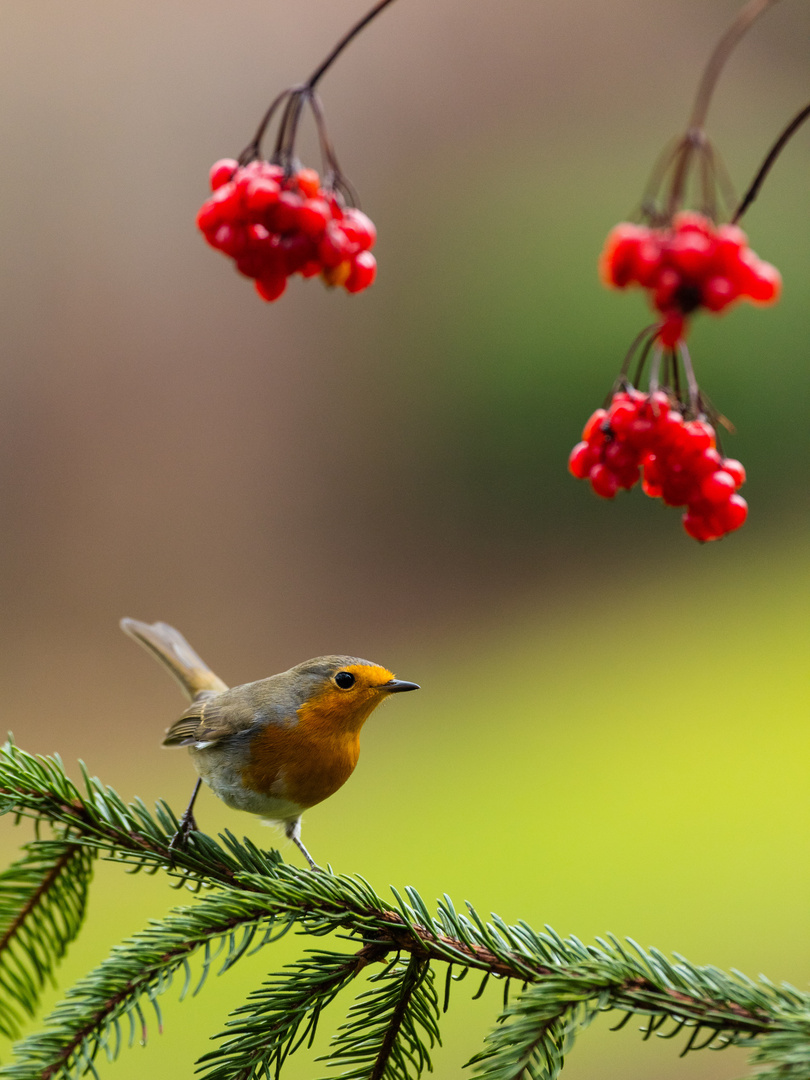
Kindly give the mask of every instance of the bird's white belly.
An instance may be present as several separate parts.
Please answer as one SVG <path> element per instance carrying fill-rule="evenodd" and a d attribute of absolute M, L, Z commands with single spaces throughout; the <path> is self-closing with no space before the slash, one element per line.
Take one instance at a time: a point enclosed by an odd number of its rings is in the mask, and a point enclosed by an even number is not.
<path fill-rule="evenodd" d="M 248 812 L 273 821 L 289 821 L 299 818 L 303 811 L 303 807 L 281 796 L 255 792 L 243 784 L 232 761 L 226 765 L 222 760 L 221 752 L 190 748 L 193 762 L 201 778 L 222 801 L 232 808 Z"/>

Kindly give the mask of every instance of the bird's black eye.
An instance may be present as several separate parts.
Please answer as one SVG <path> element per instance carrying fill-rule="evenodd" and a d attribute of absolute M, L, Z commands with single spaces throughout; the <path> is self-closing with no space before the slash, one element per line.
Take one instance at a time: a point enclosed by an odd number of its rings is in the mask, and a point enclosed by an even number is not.
<path fill-rule="evenodd" d="M 352 687 L 356 681 L 354 675 L 347 671 L 339 671 L 334 678 L 336 684 L 342 689 L 348 689 Z"/>

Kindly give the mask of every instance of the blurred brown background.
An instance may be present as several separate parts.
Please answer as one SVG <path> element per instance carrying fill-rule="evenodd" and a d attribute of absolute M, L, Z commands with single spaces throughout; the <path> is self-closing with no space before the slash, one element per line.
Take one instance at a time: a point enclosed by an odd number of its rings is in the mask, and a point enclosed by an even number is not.
<path fill-rule="evenodd" d="M 83 759 L 125 795 L 183 803 L 193 777 L 185 758 L 158 750 L 162 732 L 182 706 L 174 687 L 116 628 L 121 615 L 175 623 L 228 682 L 249 681 L 326 651 L 363 654 L 424 685 L 420 700 L 401 700 L 374 720 L 357 777 L 330 805 L 310 813 L 304 835 L 316 858 L 385 882 L 451 891 L 584 937 L 610 929 L 721 964 L 781 964 L 772 977 L 806 978 L 808 955 L 791 952 L 798 857 L 784 829 L 806 848 L 805 689 L 808 346 L 808 133 L 790 146 L 745 222 L 754 250 L 784 271 L 785 297 L 776 310 L 741 309 L 695 326 L 692 351 L 702 384 L 740 431 L 728 450 L 749 466 L 750 524 L 726 542 L 700 549 L 683 535 L 677 516 L 639 494 L 604 505 L 566 475 L 565 459 L 584 421 L 609 388 L 628 343 L 647 318 L 642 298 L 601 291 L 594 264 L 607 229 L 633 211 L 657 153 L 684 124 L 703 61 L 738 6 L 725 0 L 471 2 L 400 0 L 352 46 L 321 87 L 338 155 L 379 229 L 377 285 L 356 298 L 296 279 L 280 303 L 268 306 L 193 229 L 212 161 L 241 151 L 272 95 L 304 77 L 366 5 L 355 0 L 328 3 L 5 0 L 0 51 L 2 386 L 0 393 L 0 659 L 4 722 L 26 749 Z M 780 129 L 807 99 L 808 6 L 786 1 L 767 14 L 735 53 L 710 114 L 709 129 L 741 190 Z M 124 907 L 132 930 L 175 899 L 156 883 L 126 891 L 101 875 L 118 915 L 70 961 L 78 971 L 115 941 Z M 625 1036 L 605 1044 L 603 1061 L 574 1053 L 571 1070 L 682 1070 L 670 1048 L 654 1057 Z M 268 833 L 208 800 L 200 817 L 212 832 L 226 824 L 269 844 Z M 441 1058 L 448 1077 L 481 1037 L 496 1005 L 458 1035 L 459 1055 Z M 797 785 L 775 841 L 765 770 L 780 798 L 790 775 Z M 706 1055 L 695 1069 L 734 1076 L 741 1060 Z M 186 1076 L 197 1051 L 187 1032 L 172 1066 Z M 729 856 L 723 871 L 697 853 L 704 844 Z M 682 837 L 654 855 L 656 826 Z M 240 998 L 219 1001 L 206 1034 Z M 3 823 L 0 839 L 10 849 L 20 838 Z M 674 882 L 695 857 L 683 895 Z M 753 919 L 762 933 L 749 956 Z"/>

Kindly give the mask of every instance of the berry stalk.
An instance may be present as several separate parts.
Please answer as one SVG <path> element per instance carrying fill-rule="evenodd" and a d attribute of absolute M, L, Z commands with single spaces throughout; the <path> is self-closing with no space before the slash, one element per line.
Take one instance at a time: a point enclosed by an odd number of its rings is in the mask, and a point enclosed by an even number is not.
<path fill-rule="evenodd" d="M 366 14 L 360 21 L 353 26 L 335 46 L 328 56 L 315 70 L 310 76 L 305 85 L 309 90 L 313 89 L 321 78 L 350 43 L 382 10 L 391 4 L 394 0 L 379 0 Z"/>
<path fill-rule="evenodd" d="M 277 110 L 286 99 L 287 104 L 280 128 L 275 154 L 279 153 L 283 132 L 288 132 L 288 146 L 293 144 L 303 102 L 308 100 L 315 116 L 322 148 L 324 144 L 323 114 L 314 91 L 316 85 L 349 44 L 383 9 L 391 4 L 394 0 L 379 0 L 376 4 L 344 35 L 304 83 L 284 90 L 271 104 L 262 119 L 253 138 L 238 159 L 240 165 L 245 165 L 259 156 L 261 142 L 268 127 Z M 335 173 L 339 172 L 335 162 Z"/>
<path fill-rule="evenodd" d="M 781 152 L 795 133 L 810 115 L 810 103 L 795 116 L 780 135 L 770 150 L 734 214 L 731 224 L 736 224 L 756 198 L 763 183 Z"/>
<path fill-rule="evenodd" d="M 709 145 L 703 130 L 711 100 L 719 78 L 732 52 L 753 23 L 769 8 L 779 0 L 749 0 L 717 43 L 702 74 L 686 131 L 676 150 L 674 172 L 667 205 L 666 218 L 670 219 L 682 204 L 694 154 L 704 152 Z"/>
<path fill-rule="evenodd" d="M 688 126 L 689 129 L 703 128 L 709 106 L 720 74 L 734 49 L 756 19 L 779 0 L 749 0 L 715 46 L 701 78 Z"/>

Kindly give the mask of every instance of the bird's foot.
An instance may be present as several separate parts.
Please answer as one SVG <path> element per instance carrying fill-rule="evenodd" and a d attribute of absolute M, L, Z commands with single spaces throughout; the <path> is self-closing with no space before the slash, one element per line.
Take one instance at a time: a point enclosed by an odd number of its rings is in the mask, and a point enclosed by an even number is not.
<path fill-rule="evenodd" d="M 187 811 L 180 820 L 177 830 L 169 843 L 169 851 L 185 848 L 191 831 L 199 831 L 193 814 Z"/>

